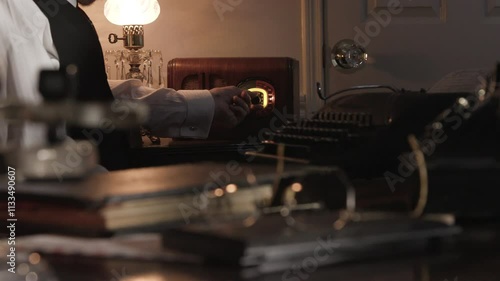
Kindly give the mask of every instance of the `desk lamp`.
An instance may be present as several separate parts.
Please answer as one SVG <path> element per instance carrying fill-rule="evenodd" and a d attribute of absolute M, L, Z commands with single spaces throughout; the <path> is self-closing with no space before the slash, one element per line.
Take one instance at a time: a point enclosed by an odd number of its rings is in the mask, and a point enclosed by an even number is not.
<path fill-rule="evenodd" d="M 160 51 L 150 50 L 143 50 L 144 44 L 144 25 L 154 22 L 158 17 L 160 13 L 160 6 L 157 0 L 107 0 L 104 7 L 104 15 L 111 23 L 123 26 L 123 37 L 119 38 L 117 34 L 111 33 L 108 38 L 109 42 L 114 44 L 121 40 L 123 41 L 125 50 L 111 51 L 106 51 L 106 65 L 109 79 L 110 77 L 110 65 L 108 64 L 110 55 L 115 55 L 116 79 L 138 79 L 146 83 L 148 86 L 153 87 L 153 59 L 159 59 L 159 63 L 158 86 L 162 87 L 163 81 L 161 74 L 162 60 Z M 129 64 L 130 68 L 126 74 L 124 68 L 125 63 Z"/>

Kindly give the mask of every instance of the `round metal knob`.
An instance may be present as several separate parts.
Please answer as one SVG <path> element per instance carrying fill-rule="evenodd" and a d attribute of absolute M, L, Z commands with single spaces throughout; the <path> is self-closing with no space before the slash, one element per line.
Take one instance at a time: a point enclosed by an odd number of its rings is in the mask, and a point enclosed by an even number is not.
<path fill-rule="evenodd" d="M 331 53 L 331 57 L 332 63 L 336 68 L 346 70 L 355 70 L 360 68 L 366 63 L 368 59 L 368 55 L 363 47 L 357 44 L 353 40 L 345 39 L 338 42 L 333 48 Z"/>

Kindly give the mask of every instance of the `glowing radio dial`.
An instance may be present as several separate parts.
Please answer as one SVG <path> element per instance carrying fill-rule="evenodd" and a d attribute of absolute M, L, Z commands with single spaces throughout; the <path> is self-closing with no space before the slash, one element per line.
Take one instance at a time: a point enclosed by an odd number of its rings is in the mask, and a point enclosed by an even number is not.
<path fill-rule="evenodd" d="M 261 104 L 265 109 L 268 105 L 269 95 L 267 91 L 265 89 L 261 88 L 251 88 L 247 90 L 258 94 L 259 100 L 256 104 Z"/>
<path fill-rule="evenodd" d="M 255 112 L 256 115 L 261 117 L 265 116 L 269 116 L 272 112 L 274 108 L 276 102 L 275 97 L 276 93 L 274 88 L 271 83 L 267 82 L 262 79 L 248 79 L 239 84 L 238 87 L 249 91 L 257 94 L 257 96 L 252 99 L 252 104 L 260 104 L 263 108 Z"/>

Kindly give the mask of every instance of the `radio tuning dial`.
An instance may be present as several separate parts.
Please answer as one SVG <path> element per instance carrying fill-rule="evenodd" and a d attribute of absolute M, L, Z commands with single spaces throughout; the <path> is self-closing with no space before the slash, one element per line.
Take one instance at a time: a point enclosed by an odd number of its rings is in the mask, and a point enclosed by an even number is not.
<path fill-rule="evenodd" d="M 275 106 L 275 97 L 276 93 L 274 87 L 268 82 L 262 80 L 256 79 L 247 79 L 247 80 L 239 84 L 238 87 L 247 90 L 256 94 L 256 95 L 252 100 L 252 104 L 258 104 L 262 105 L 263 109 L 256 111 L 256 116 L 267 116 L 271 114 Z"/>
<path fill-rule="evenodd" d="M 263 95 L 259 93 L 258 92 L 257 96 L 256 96 L 251 99 L 251 103 L 255 105 L 259 104 L 263 104 Z"/>

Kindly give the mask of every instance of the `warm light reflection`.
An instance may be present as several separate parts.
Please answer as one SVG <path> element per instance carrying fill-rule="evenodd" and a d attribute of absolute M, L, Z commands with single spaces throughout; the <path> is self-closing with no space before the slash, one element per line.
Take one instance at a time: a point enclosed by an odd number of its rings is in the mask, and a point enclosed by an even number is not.
<path fill-rule="evenodd" d="M 230 184 L 226 186 L 226 192 L 231 193 L 229 194 L 234 193 L 238 190 L 238 189 L 237 185 L 234 184 Z"/>
<path fill-rule="evenodd" d="M 292 184 L 291 188 L 294 192 L 298 193 L 302 191 L 303 189 L 303 185 L 300 183 L 295 183 L 293 184 Z"/>
<path fill-rule="evenodd" d="M 469 103 L 467 99 L 463 98 L 461 98 L 458 100 L 459 104 L 460 104 L 464 107 L 468 108 L 469 107 Z"/>
<path fill-rule="evenodd" d="M 24 263 L 23 263 L 19 265 L 17 269 L 17 273 L 20 275 L 26 275 L 30 272 L 30 268 L 28 264 Z"/>
<path fill-rule="evenodd" d="M 214 195 L 217 197 L 222 197 L 224 194 L 224 190 L 220 188 L 219 188 L 214 191 Z"/>
<path fill-rule="evenodd" d="M 38 253 L 34 253 L 30 254 L 29 258 L 29 262 L 34 265 L 38 264 L 40 262 L 41 258 L 40 254 Z"/>
<path fill-rule="evenodd" d="M 250 173 L 251 174 L 247 174 L 247 182 L 251 185 L 255 185 L 257 183 L 257 179 L 255 175 Z"/>
<path fill-rule="evenodd" d="M 49 160 L 54 159 L 57 157 L 57 151 L 54 149 L 42 149 L 37 152 L 37 158 L 41 161 L 45 161 Z"/>
<path fill-rule="evenodd" d="M 486 95 L 486 91 L 483 89 L 481 89 L 478 91 L 478 95 L 481 96 L 485 96 Z"/>
<path fill-rule="evenodd" d="M 346 222 L 342 220 L 338 220 L 334 223 L 333 227 L 334 225 L 334 229 L 339 230 L 341 230 L 346 224 Z"/>
<path fill-rule="evenodd" d="M 172 280 L 169 278 L 167 279 L 166 277 L 159 275 L 161 274 L 155 274 L 156 273 L 152 274 L 142 275 L 134 277 L 129 277 L 123 280 L 124 281 L 165 281 Z"/>
<path fill-rule="evenodd" d="M 38 276 L 35 272 L 31 272 L 27 274 L 25 278 L 26 281 L 36 281 L 38 280 Z"/>

